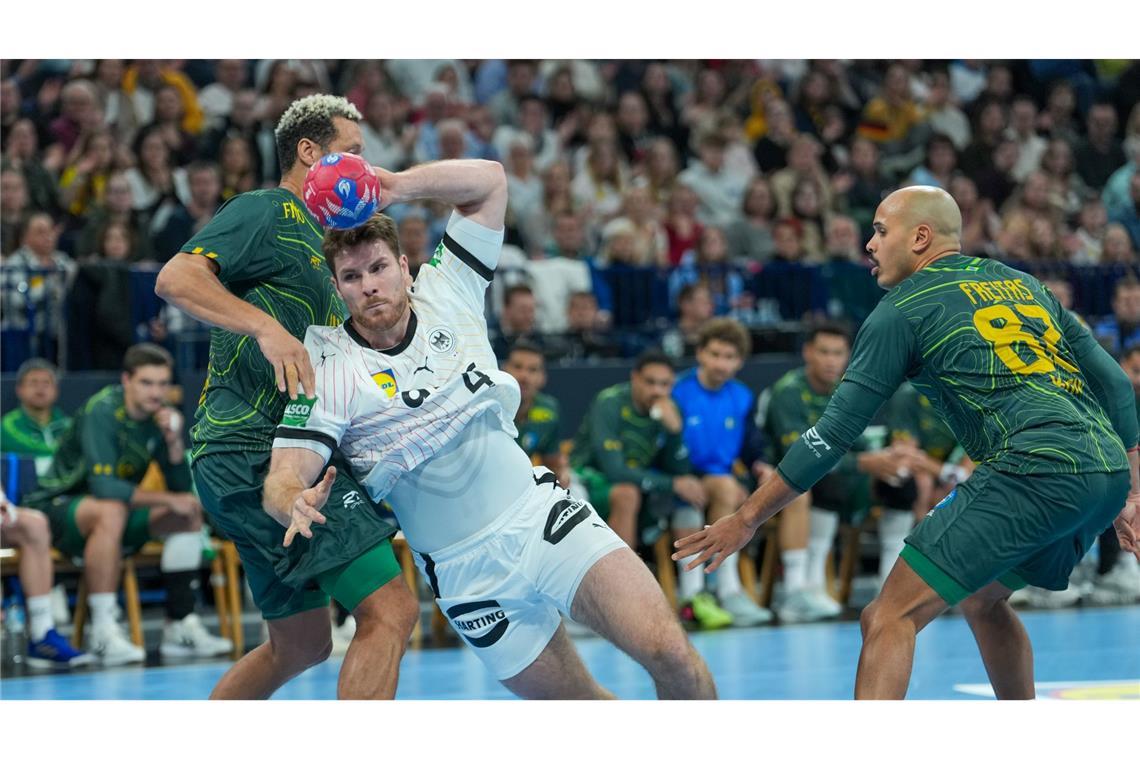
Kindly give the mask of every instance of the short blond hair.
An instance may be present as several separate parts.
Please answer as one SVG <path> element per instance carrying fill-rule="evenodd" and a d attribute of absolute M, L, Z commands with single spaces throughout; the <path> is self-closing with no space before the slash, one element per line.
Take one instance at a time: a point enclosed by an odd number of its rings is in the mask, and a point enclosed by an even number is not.
<path fill-rule="evenodd" d="M 325 94 L 313 94 L 294 101 L 286 110 L 279 120 L 274 133 L 281 174 L 288 172 L 296 162 L 297 145 L 301 139 L 308 139 L 326 149 L 336 134 L 334 119 L 340 117 L 358 123 L 362 118 L 360 111 L 344 97 Z"/>

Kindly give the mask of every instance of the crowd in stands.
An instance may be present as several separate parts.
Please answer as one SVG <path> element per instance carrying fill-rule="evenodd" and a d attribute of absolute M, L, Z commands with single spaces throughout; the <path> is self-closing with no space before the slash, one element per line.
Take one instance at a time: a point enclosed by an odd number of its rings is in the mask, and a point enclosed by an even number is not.
<path fill-rule="evenodd" d="M 540 60 L 12 60 L 0 62 L 0 138 L 3 156 L 0 205 L 5 371 L 34 354 L 74 368 L 115 369 L 127 345 L 149 339 L 174 349 L 178 340 L 206 341 L 202 327 L 162 306 L 149 291 L 156 270 L 229 198 L 248 189 L 275 186 L 279 178 L 273 125 L 292 99 L 317 91 L 343 94 L 361 111 L 366 159 L 394 171 L 422 161 L 465 156 L 501 160 L 511 182 L 506 245 L 491 310 L 504 347 L 512 336 L 537 337 L 549 358 L 631 357 L 662 340 L 673 356 L 692 355 L 694 327 L 710 315 L 732 315 L 751 327 L 840 317 L 859 324 L 880 294 L 863 270 L 861 253 L 877 202 L 892 188 L 917 182 L 946 188 L 963 208 L 965 252 L 996 257 L 1036 271 L 1053 267 L 1074 283 L 1078 310 L 1097 318 L 1107 315 L 1112 282 L 1135 265 L 1140 239 L 1140 65 L 1130 61 Z M 413 271 L 429 259 L 447 221 L 443 209 L 424 204 L 391 209 Z M 1105 276 L 1083 287 L 1069 265 L 1105 269 Z M 175 351 L 180 365 L 205 363 L 205 350 Z"/>

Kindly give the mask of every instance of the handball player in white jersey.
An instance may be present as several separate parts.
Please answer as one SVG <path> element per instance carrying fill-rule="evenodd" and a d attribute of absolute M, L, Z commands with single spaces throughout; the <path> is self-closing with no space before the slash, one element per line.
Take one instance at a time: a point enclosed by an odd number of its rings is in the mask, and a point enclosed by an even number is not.
<path fill-rule="evenodd" d="M 324 511 L 371 508 L 367 504 L 326 503 L 335 469 L 316 482 L 334 449 L 339 447 L 373 500 L 391 503 L 422 573 L 452 626 L 507 689 L 524 698 L 611 698 L 586 670 L 562 626 L 560 611 L 593 628 L 647 668 L 662 698 L 713 698 L 716 690 L 705 664 L 689 642 L 651 573 L 586 502 L 574 500 L 546 467 L 534 467 L 517 443 L 513 420 L 521 397 L 516 380 L 499 369 L 489 343 L 483 301 L 500 254 L 508 189 L 502 166 L 494 162 L 458 160 L 423 165 L 397 174 L 380 172 L 383 204 L 433 199 L 456 206 L 442 243 L 413 283 L 392 220 L 380 213 L 356 230 L 326 232 L 323 248 L 336 287 L 352 317 L 338 328 L 310 326 L 305 341 L 317 376 L 316 399 L 302 398 L 288 406 L 275 438 L 271 469 L 264 488 L 265 509 L 291 520 L 285 545 L 320 529 Z"/>

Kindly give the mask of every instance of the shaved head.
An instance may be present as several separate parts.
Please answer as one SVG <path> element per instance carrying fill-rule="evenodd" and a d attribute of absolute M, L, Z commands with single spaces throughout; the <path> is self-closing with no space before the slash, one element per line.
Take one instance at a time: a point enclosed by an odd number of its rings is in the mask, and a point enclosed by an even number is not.
<path fill-rule="evenodd" d="M 900 189 L 887 196 L 880 204 L 876 212 L 873 224 L 875 233 L 865 247 L 873 262 L 872 272 L 881 287 L 891 288 L 931 261 L 944 255 L 960 251 L 962 220 L 960 210 L 951 195 L 940 188 L 929 186 L 913 186 Z"/>
<path fill-rule="evenodd" d="M 962 222 L 961 213 L 952 196 L 941 188 L 930 186 L 911 186 L 891 192 L 879 207 L 887 214 L 895 217 L 897 221 L 909 227 L 928 224 L 936 235 L 952 237 L 957 239 L 961 237 Z"/>

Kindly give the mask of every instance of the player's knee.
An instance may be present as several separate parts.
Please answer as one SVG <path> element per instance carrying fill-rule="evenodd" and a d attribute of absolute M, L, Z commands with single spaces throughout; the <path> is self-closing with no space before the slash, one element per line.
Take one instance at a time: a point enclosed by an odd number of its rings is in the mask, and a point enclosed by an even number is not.
<path fill-rule="evenodd" d="M 656 678 L 660 675 L 667 675 L 673 679 L 679 674 L 689 674 L 698 672 L 698 655 L 679 626 L 675 630 L 657 637 L 653 640 L 646 653 L 646 662 L 642 664 Z"/>
<path fill-rule="evenodd" d="M 619 483 L 611 486 L 609 497 L 611 513 L 618 512 L 631 512 L 635 513 L 639 510 L 641 502 L 641 492 L 637 485 L 630 483 Z"/>
<path fill-rule="evenodd" d="M 386 634 L 403 643 L 407 641 L 420 616 L 419 603 L 408 589 L 402 577 L 398 577 L 382 590 L 387 593 L 371 595 L 354 608 L 353 613 L 356 623 L 357 636 L 368 636 L 376 634 Z"/>
<path fill-rule="evenodd" d="M 45 514 L 34 509 L 20 509 L 18 526 L 20 530 L 20 546 L 25 549 L 34 549 L 47 550 L 51 544 L 51 535 L 50 524 Z"/>
<path fill-rule="evenodd" d="M 332 652 L 332 644 L 331 637 L 327 635 L 323 637 L 316 636 L 296 641 L 283 642 L 271 638 L 272 653 L 280 671 L 293 674 L 300 673 L 327 660 Z"/>
<path fill-rule="evenodd" d="M 109 533 L 121 536 L 125 530 L 129 515 L 129 509 L 125 502 L 117 500 L 100 500 L 93 502 L 92 507 L 94 511 L 93 529 L 103 533 Z"/>

